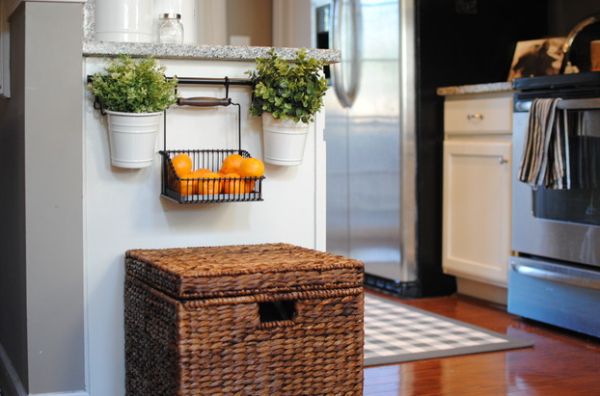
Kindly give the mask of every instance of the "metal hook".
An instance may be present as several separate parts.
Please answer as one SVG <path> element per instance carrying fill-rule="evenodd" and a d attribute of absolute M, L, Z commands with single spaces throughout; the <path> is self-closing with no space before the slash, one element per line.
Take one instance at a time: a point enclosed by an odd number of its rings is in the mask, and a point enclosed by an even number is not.
<path fill-rule="evenodd" d="M 96 110 L 100 110 L 101 115 L 105 115 L 107 114 L 102 103 L 97 96 L 94 99 L 93 108 Z"/>
<path fill-rule="evenodd" d="M 174 90 L 176 98 L 178 95 L 178 90 L 179 84 L 176 84 Z M 177 75 L 175 75 L 171 78 L 177 79 Z M 165 78 L 166 79 L 168 80 L 168 78 L 166 75 Z"/>
<path fill-rule="evenodd" d="M 231 105 L 237 106 L 238 114 L 237 120 L 238 122 L 238 151 L 240 155 L 242 154 L 241 129 L 241 105 L 238 103 L 232 102 L 230 98 L 229 100 Z"/>
<path fill-rule="evenodd" d="M 229 98 L 229 88 L 230 84 L 229 77 L 225 76 L 224 80 L 226 81 L 224 82 L 226 91 L 225 92 L 225 96 L 228 100 Z"/>

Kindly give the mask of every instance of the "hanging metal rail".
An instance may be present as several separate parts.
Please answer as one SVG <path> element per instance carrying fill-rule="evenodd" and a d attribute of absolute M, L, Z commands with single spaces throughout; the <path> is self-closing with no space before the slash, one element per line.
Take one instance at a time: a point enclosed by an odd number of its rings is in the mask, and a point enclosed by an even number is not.
<path fill-rule="evenodd" d="M 162 178 L 161 196 L 179 203 L 211 203 L 251 201 L 262 201 L 262 182 L 266 177 L 243 177 L 243 181 L 252 187 L 251 191 L 238 191 L 241 182 L 235 187 L 236 180 L 225 177 L 210 179 L 197 178 L 191 179 L 181 179 L 174 171 L 170 162 L 170 154 L 185 153 L 192 157 L 194 165 L 205 167 L 222 162 L 226 155 L 237 153 L 244 157 L 250 157 L 249 152 L 242 150 L 241 135 L 241 105 L 232 101 L 229 95 L 230 86 L 240 86 L 253 87 L 253 82 L 249 79 L 224 77 L 220 78 L 164 76 L 168 80 L 177 79 L 177 85 L 223 85 L 225 89 L 225 96 L 221 98 L 213 97 L 178 97 L 176 104 L 180 106 L 207 107 L 227 107 L 232 105 L 237 107 L 238 135 L 238 145 L 237 150 L 226 150 L 222 149 L 212 150 L 167 150 L 167 111 L 164 110 L 163 149 L 160 153 L 163 159 L 161 180 Z M 197 194 L 183 194 L 180 187 L 176 189 L 172 186 L 181 186 L 183 182 L 185 192 L 195 185 L 199 186 L 206 184 L 213 187 L 218 184 L 225 183 L 234 184 L 234 192 L 226 194 L 212 192 L 207 195 Z M 95 97 L 94 108 L 105 114 L 104 105 Z M 87 81 L 92 82 L 94 77 L 88 75 Z"/>
<path fill-rule="evenodd" d="M 250 79 L 236 78 L 232 79 L 228 77 L 220 78 L 196 77 L 177 77 L 179 76 L 169 77 L 165 76 L 167 80 L 177 79 L 178 85 L 225 85 L 225 98 L 203 97 L 195 97 L 185 98 L 181 97 L 177 99 L 177 105 L 182 106 L 211 107 L 221 106 L 226 107 L 232 105 L 237 106 L 238 110 L 238 149 L 241 153 L 241 107 L 239 103 L 234 103 L 229 96 L 229 89 L 231 85 L 252 87 L 253 83 Z M 166 110 L 164 119 L 165 125 L 164 132 L 166 130 Z M 166 149 L 166 132 L 165 132 L 165 151 Z"/>
<path fill-rule="evenodd" d="M 178 85 L 225 85 L 225 98 L 205 97 L 188 97 L 190 98 L 179 97 L 176 102 L 178 106 L 213 107 L 221 106 L 226 107 L 234 104 L 238 109 L 238 150 L 241 150 L 241 107 L 239 103 L 234 103 L 229 96 L 229 90 L 230 86 L 240 86 L 253 87 L 252 80 L 244 78 L 232 78 L 226 77 L 222 78 L 200 77 L 191 77 L 165 76 L 165 79 L 170 80 L 177 79 Z M 94 108 L 100 111 L 102 115 L 106 114 L 103 104 L 96 98 L 94 102 Z M 165 109 L 164 126 L 163 132 L 164 134 L 164 150 L 166 150 L 166 111 Z M 90 83 L 93 81 L 93 75 L 87 75 L 87 82 Z"/>

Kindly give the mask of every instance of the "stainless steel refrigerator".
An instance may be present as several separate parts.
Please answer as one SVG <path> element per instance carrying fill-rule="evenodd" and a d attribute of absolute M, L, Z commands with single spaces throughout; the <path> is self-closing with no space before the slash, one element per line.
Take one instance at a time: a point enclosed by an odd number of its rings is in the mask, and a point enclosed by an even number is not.
<path fill-rule="evenodd" d="M 325 73 L 330 76 L 331 90 L 326 102 L 327 188 L 327 250 L 362 260 L 366 263 L 366 284 L 403 296 L 428 296 L 449 294 L 455 290 L 454 278 L 444 275 L 441 265 L 443 114 L 443 98 L 436 95 L 436 89 L 441 86 L 483 83 L 506 80 L 516 42 L 543 37 L 553 32 L 553 15 L 564 15 L 555 2 L 524 2 L 517 0 L 313 0 L 315 46 L 322 48 L 340 48 L 343 61 Z"/>
<path fill-rule="evenodd" d="M 343 54 L 341 63 L 332 67 L 330 76 L 331 86 L 326 102 L 327 186 L 327 251 L 363 260 L 366 266 L 367 282 L 387 290 L 401 294 L 419 295 L 416 253 L 415 137 L 415 70 L 414 9 L 413 0 L 335 0 L 331 2 L 315 2 L 317 41 L 329 40 L 330 47 L 341 49 Z"/>

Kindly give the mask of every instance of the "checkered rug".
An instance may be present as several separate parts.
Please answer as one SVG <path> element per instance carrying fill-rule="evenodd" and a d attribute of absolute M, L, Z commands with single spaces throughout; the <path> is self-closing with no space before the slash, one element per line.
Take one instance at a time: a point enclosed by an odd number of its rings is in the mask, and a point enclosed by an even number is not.
<path fill-rule="evenodd" d="M 527 347 L 533 343 L 513 340 L 503 335 L 412 307 L 367 294 L 365 300 L 365 365 L 369 366 L 469 354 Z"/>

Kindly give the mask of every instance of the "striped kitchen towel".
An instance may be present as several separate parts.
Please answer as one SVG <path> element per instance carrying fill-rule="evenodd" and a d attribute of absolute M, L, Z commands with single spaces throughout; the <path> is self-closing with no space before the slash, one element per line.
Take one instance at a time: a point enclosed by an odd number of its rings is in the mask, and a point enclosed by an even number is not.
<path fill-rule="evenodd" d="M 528 129 L 526 135 L 524 149 L 518 176 L 519 180 L 528 184 L 535 188 L 540 187 L 555 189 L 570 189 L 570 172 L 568 138 L 568 121 L 566 110 L 561 111 L 556 108 L 560 98 L 535 99 L 532 103 L 529 115 Z"/>

